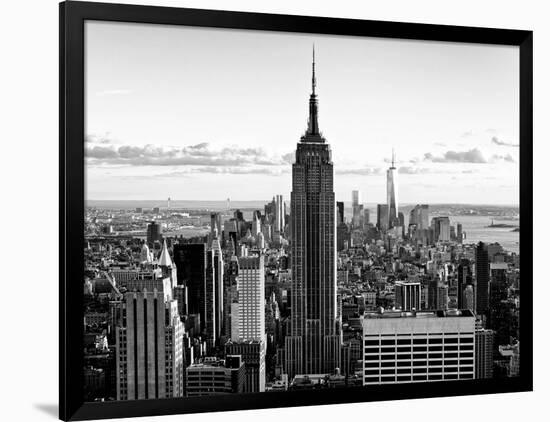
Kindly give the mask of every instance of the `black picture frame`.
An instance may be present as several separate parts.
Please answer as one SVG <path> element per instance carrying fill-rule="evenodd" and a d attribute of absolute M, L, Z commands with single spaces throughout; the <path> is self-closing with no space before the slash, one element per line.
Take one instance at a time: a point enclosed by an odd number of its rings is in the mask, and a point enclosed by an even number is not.
<path fill-rule="evenodd" d="M 60 35 L 59 42 L 60 97 L 59 122 L 60 144 L 59 170 L 60 280 L 59 294 L 60 304 L 60 366 L 59 417 L 63 420 L 80 420 L 267 408 L 404 399 L 530 391 L 533 387 L 532 337 L 533 299 L 532 237 L 533 89 L 533 31 L 388 22 L 348 19 L 267 14 L 69 1 L 59 4 Z M 520 201 L 522 296 L 521 334 L 522 338 L 521 369 L 519 377 L 501 380 L 480 380 L 417 384 L 414 389 L 406 385 L 384 385 L 369 389 L 368 396 L 362 387 L 344 389 L 245 394 L 213 397 L 84 403 L 82 391 L 83 334 L 82 319 L 83 290 L 81 283 L 84 265 L 83 251 L 84 215 L 84 24 L 86 20 L 108 21 L 293 32 L 489 44 L 519 46 L 520 75 Z"/>

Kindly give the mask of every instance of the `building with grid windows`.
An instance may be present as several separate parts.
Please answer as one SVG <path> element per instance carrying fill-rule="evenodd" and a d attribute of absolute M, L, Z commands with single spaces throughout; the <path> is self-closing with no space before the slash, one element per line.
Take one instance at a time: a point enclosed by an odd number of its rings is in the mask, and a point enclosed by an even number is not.
<path fill-rule="evenodd" d="M 315 72 L 315 61 L 313 58 L 312 91 L 310 96 L 308 127 L 297 146 L 295 162 L 292 167 L 291 218 L 290 234 L 291 264 L 292 276 L 290 329 L 285 339 L 285 371 L 291 378 L 298 374 L 308 374 L 331 373 L 340 365 L 341 331 L 337 313 L 336 254 L 336 208 L 333 182 L 334 174 L 331 149 L 319 130 Z"/>
<path fill-rule="evenodd" d="M 186 370 L 186 396 L 190 397 L 227 394 L 234 393 L 242 393 L 244 384 L 245 374 L 245 367 L 240 356 L 230 356 L 228 355 L 225 360 L 215 358 L 215 357 L 206 358 L 201 362 L 190 365 Z"/>
<path fill-rule="evenodd" d="M 231 340 L 225 346 L 227 355 L 241 355 L 245 366 L 245 373 L 244 392 L 265 392 L 266 368 L 265 308 L 265 272 L 264 255 L 257 256 L 243 257 L 238 258 L 238 268 L 236 300 L 231 303 Z"/>
<path fill-rule="evenodd" d="M 362 317 L 363 333 L 363 385 L 394 383 L 403 383 L 432 381 L 474 379 L 474 369 L 475 315 L 469 310 L 457 310 L 426 312 L 381 311 L 374 313 L 367 313 Z"/>
<path fill-rule="evenodd" d="M 121 304 L 121 317 L 116 328 L 116 350 L 117 400 L 124 400 L 179 397 L 183 397 L 184 379 L 183 339 L 184 327 L 179 317 L 177 300 L 172 299 L 172 284 L 169 278 L 151 280 L 132 280 Z"/>

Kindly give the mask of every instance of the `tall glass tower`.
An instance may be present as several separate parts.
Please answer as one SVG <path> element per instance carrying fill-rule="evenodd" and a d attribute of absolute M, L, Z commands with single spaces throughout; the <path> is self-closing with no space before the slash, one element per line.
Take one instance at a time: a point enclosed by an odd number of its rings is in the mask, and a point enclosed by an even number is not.
<path fill-rule="evenodd" d="M 397 170 L 395 166 L 395 155 L 392 149 L 392 162 L 391 166 L 387 171 L 387 195 L 388 217 L 388 223 L 387 227 L 392 228 L 399 225 L 398 213 L 397 184 Z"/>
<path fill-rule="evenodd" d="M 339 366 L 341 341 L 340 336 L 340 325 L 337 319 L 336 292 L 336 261 L 335 196 L 333 186 L 333 166 L 330 147 L 320 133 L 318 123 L 318 105 L 316 93 L 315 64 L 315 54 L 313 51 L 312 78 L 312 91 L 309 102 L 309 117 L 307 129 L 297 146 L 296 159 L 292 169 L 291 214 L 291 258 L 292 278 L 291 301 L 291 321 L 290 332 L 285 341 L 285 352 L 286 372 L 292 377 L 297 374 L 308 374 L 331 373 Z"/>

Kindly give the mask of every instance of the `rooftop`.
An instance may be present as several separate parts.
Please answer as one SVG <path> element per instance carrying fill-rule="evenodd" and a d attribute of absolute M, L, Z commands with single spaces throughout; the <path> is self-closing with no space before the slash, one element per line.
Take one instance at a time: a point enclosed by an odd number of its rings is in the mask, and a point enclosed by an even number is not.
<path fill-rule="evenodd" d="M 363 316 L 368 319 L 405 318 L 441 318 L 464 317 L 473 317 L 474 315 L 471 310 L 466 309 L 462 310 L 451 309 L 446 311 L 441 310 L 431 311 L 412 311 L 390 310 L 385 310 L 381 308 L 376 312 L 366 312 Z"/>

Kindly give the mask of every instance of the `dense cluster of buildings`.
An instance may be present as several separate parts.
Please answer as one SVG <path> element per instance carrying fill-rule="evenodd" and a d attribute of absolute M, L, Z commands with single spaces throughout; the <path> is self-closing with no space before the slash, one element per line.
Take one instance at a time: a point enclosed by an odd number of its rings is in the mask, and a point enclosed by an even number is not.
<path fill-rule="evenodd" d="M 84 292 L 85 304 L 84 372 L 86 400 L 127 400 L 355 386 L 516 376 L 519 372 L 519 255 L 505 251 L 499 244 L 466 244 L 461 224 L 452 225 L 448 216 L 430 216 L 429 205 L 420 204 L 410 209 L 407 227 L 403 210 L 399 211 L 397 174 L 394 159 L 387 173 L 387 202 L 376 207 L 376 223 L 361 202 L 359 191 L 352 191 L 351 218 L 347 218 L 344 202 L 335 202 L 333 166 L 330 147 L 319 130 L 314 64 L 308 126 L 296 149 L 289 208 L 279 194 L 261 210 L 212 212 L 205 236 L 186 237 L 164 235 L 161 216 L 175 210 L 154 210 L 154 219 L 139 226 L 141 235 L 117 236 L 87 215 Z"/>

